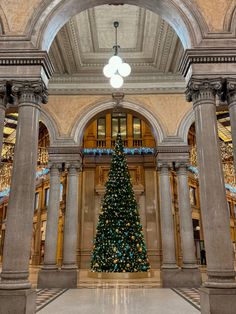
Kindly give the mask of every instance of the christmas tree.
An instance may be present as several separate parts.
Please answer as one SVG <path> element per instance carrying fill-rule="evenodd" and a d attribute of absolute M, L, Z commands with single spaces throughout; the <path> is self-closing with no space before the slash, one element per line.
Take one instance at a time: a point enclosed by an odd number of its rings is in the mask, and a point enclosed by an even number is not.
<path fill-rule="evenodd" d="M 147 252 L 143 234 L 142 226 L 140 220 L 137 203 L 134 194 L 125 156 L 123 150 L 122 136 L 118 133 L 113 155 L 104 197 L 102 204 L 98 222 L 96 235 L 93 248 L 91 264 L 91 271 L 96 272 L 147 272 L 150 268 L 147 256 Z"/>

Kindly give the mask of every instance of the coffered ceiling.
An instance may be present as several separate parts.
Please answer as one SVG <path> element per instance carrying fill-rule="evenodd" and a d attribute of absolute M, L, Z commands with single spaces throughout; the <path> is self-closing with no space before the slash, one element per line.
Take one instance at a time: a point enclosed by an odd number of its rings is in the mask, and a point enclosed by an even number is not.
<path fill-rule="evenodd" d="M 140 7 L 127 5 L 104 5 L 84 11 L 70 19 L 59 32 L 56 36 L 52 44 L 50 51 L 50 56 L 55 68 L 55 73 L 53 78 L 50 83 L 50 93 L 62 93 L 67 92 L 71 93 L 102 92 L 111 92 L 111 88 L 108 79 L 104 77 L 102 71 L 103 67 L 113 53 L 112 48 L 115 42 L 115 30 L 113 24 L 114 21 L 119 21 L 118 34 L 118 43 L 120 46 L 119 55 L 132 66 L 132 72 L 130 77 L 126 78 L 123 88 L 125 92 L 134 92 L 137 90 L 157 92 L 170 92 L 183 91 L 185 85 L 184 81 L 178 72 L 178 68 L 183 52 L 182 44 L 173 29 L 158 15 Z"/>

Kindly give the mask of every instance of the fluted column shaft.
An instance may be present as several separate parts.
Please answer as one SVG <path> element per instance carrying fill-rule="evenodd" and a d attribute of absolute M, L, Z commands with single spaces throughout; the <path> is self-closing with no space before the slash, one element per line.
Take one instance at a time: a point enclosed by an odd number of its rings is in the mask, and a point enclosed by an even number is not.
<path fill-rule="evenodd" d="M 76 269 L 77 267 L 76 255 L 77 243 L 78 219 L 78 172 L 80 168 L 80 164 L 73 164 L 68 166 L 68 189 L 66 205 L 65 219 L 64 228 L 64 232 L 63 255 L 63 264 L 62 269 Z"/>
<path fill-rule="evenodd" d="M 194 108 L 195 118 L 198 164 L 199 170 L 200 198 L 202 219 L 206 251 L 208 280 L 203 284 L 207 287 L 217 287 L 222 288 L 235 286 L 235 276 L 232 252 L 232 246 L 230 234 L 230 225 L 226 199 L 226 195 L 219 145 L 216 116 L 215 93 L 221 90 L 221 80 L 198 80 L 192 79 L 189 84 L 187 91 L 188 100 L 192 100 Z"/>
<path fill-rule="evenodd" d="M 227 103 L 228 101 L 230 119 L 231 131 L 233 147 L 234 163 L 235 173 L 236 171 L 236 79 L 228 79 L 227 82 Z"/>
<path fill-rule="evenodd" d="M 169 165 L 166 163 L 158 163 L 159 177 L 160 201 L 160 213 L 161 223 L 162 245 L 162 253 L 163 259 L 162 268 L 177 268 L 176 262 L 175 247 L 174 226 L 173 222 L 172 207 L 171 188 L 170 184 L 169 169 Z"/>
<path fill-rule="evenodd" d="M 0 82 L 0 160 L 1 158 L 3 142 L 3 139 L 4 123 L 6 108 L 6 83 L 4 82 Z"/>
<path fill-rule="evenodd" d="M 14 82 L 12 91 L 16 96 L 19 101 L 18 120 L 14 159 L 10 193 L 7 214 L 6 230 L 3 257 L 3 263 L 1 276 L 0 289 L 27 289 L 31 286 L 28 280 L 29 272 L 28 270 L 32 235 L 32 225 L 34 209 L 35 181 L 37 160 L 40 105 L 44 98 L 44 92 L 45 88 L 41 82 Z"/>
<path fill-rule="evenodd" d="M 58 229 L 59 210 L 60 206 L 60 170 L 61 164 L 52 163 L 50 169 L 50 182 L 49 201 L 47 213 L 47 217 L 46 234 L 45 241 L 44 262 L 43 269 L 58 269 L 57 262 L 57 251 Z"/>
<path fill-rule="evenodd" d="M 187 164 L 183 163 L 177 163 L 176 166 L 177 170 L 178 186 L 178 201 L 179 205 L 180 225 L 180 231 L 182 248 L 183 258 L 183 263 L 182 268 L 197 268 L 196 261 L 194 241 L 193 230 L 192 218 L 190 201 L 188 181 Z"/>

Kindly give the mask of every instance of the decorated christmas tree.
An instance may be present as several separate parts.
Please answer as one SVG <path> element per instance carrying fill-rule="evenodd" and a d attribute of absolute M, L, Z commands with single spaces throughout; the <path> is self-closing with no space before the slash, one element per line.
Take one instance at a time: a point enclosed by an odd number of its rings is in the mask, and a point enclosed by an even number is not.
<path fill-rule="evenodd" d="M 150 268 L 147 256 L 147 252 L 143 234 L 142 226 L 140 220 L 137 204 L 133 190 L 125 156 L 123 150 L 121 135 L 118 133 L 113 155 L 104 197 L 102 204 L 98 222 L 96 235 L 93 248 L 91 264 L 91 271 L 96 272 L 147 272 Z"/>

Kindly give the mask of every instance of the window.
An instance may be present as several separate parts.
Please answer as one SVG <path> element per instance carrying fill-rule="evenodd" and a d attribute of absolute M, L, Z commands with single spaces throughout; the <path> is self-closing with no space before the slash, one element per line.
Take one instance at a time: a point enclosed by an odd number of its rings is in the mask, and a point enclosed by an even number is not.
<path fill-rule="evenodd" d="M 126 114 L 121 113 L 117 113 L 112 115 L 112 138 L 115 139 L 117 135 L 117 133 L 121 133 L 121 137 L 124 139 L 126 138 L 127 134 L 127 119 Z"/>
<path fill-rule="evenodd" d="M 140 139 L 141 137 L 141 120 L 139 118 L 133 117 L 133 138 L 136 139 Z"/>
<path fill-rule="evenodd" d="M 106 118 L 104 117 L 102 117 L 98 119 L 97 122 L 97 138 L 100 139 L 105 139 L 106 137 Z"/>
<path fill-rule="evenodd" d="M 35 210 L 38 209 L 39 203 L 39 193 L 37 193 L 39 192 L 35 193 L 35 197 L 34 208 Z"/>
<path fill-rule="evenodd" d="M 190 196 L 190 203 L 192 206 L 196 206 L 196 188 L 195 188 L 191 186 L 190 186 L 189 190 Z"/>
<path fill-rule="evenodd" d="M 48 188 L 44 190 L 44 206 L 47 207 L 48 207 L 49 201 L 49 188 Z"/>

